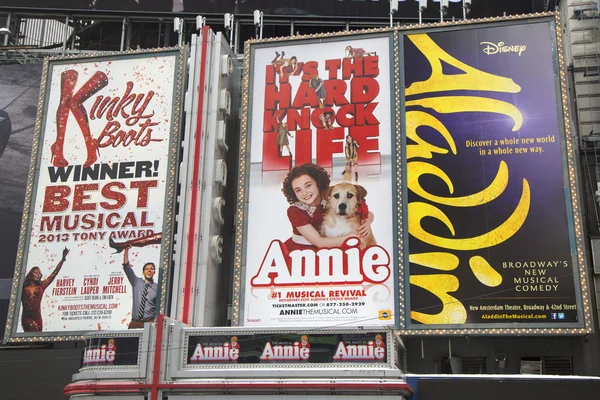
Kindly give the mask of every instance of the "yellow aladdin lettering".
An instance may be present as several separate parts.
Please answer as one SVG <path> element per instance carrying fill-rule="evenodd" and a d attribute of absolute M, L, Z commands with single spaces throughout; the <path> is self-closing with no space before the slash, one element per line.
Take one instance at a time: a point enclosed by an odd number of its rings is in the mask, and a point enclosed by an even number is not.
<path fill-rule="evenodd" d="M 447 272 L 416 275 L 411 273 L 410 283 L 426 290 L 439 299 L 444 307 L 437 315 L 418 311 L 411 311 L 411 319 L 424 324 L 461 324 L 466 322 L 467 312 L 461 301 L 449 293 L 458 291 L 460 284 L 458 278 L 450 272 L 459 268 L 459 259 L 455 252 L 479 250 L 495 246 L 508 240 L 516 234 L 523 225 L 529 212 L 531 196 L 528 180 L 523 179 L 521 197 L 514 211 L 503 223 L 478 236 L 467 238 L 456 238 L 454 226 L 446 214 L 433 204 L 466 208 L 481 206 L 497 199 L 508 187 L 509 167 L 504 161 L 500 162 L 496 176 L 490 184 L 476 193 L 462 196 L 454 196 L 455 186 L 450 176 L 435 163 L 436 155 L 457 154 L 456 144 L 451 133 L 440 120 L 426 111 L 409 109 L 406 113 L 406 135 L 414 144 L 406 145 L 407 171 L 407 188 L 423 200 L 408 203 L 407 215 L 409 235 L 426 244 L 448 250 L 444 252 L 435 251 L 409 255 L 409 262 L 434 270 Z M 406 108 L 420 107 L 433 110 L 439 114 L 483 112 L 504 115 L 512 120 L 512 131 L 517 131 L 523 125 L 522 113 L 512 104 L 488 97 L 460 95 L 454 96 L 441 96 L 436 93 L 459 90 L 466 91 L 517 93 L 522 89 L 512 79 L 491 74 L 478 70 L 456 59 L 443 50 L 426 34 L 409 35 L 411 41 L 430 63 L 431 76 L 423 82 L 414 82 L 405 92 L 406 96 L 421 95 L 431 93 L 436 95 L 406 101 Z M 501 284 L 503 278 L 482 256 L 473 256 L 469 261 L 471 270 L 478 281 L 487 286 L 494 287 Z M 425 175 L 432 175 L 444 183 L 448 192 L 448 197 L 430 193 L 420 184 L 420 178 Z M 435 218 L 447 227 L 450 237 L 438 236 L 426 231 L 421 222 L 424 218 Z M 445 140 L 443 146 L 431 144 L 416 132 L 424 129 L 438 133 Z M 447 75 L 442 72 L 442 61 L 460 70 L 462 74 Z"/>
<path fill-rule="evenodd" d="M 441 48 L 426 34 L 418 34 L 414 35 L 409 35 L 409 39 L 426 58 L 430 65 L 432 71 L 431 76 L 427 80 L 420 82 L 416 82 L 406 89 L 405 95 L 408 96 L 419 94 L 455 90 L 491 91 L 509 93 L 517 93 L 521 91 L 521 87 L 515 83 L 512 79 L 498 76 L 478 70 L 458 60 L 450 55 Z M 442 61 L 465 73 L 450 75 L 443 74 Z"/>

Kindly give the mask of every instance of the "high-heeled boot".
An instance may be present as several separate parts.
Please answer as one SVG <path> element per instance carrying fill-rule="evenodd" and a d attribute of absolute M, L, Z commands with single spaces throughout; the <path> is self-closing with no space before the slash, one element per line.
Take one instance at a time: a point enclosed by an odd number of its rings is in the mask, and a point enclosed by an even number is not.
<path fill-rule="evenodd" d="M 77 71 L 71 70 L 66 70 L 61 75 L 61 94 L 56 113 L 56 124 L 57 134 L 56 141 L 52 144 L 51 149 L 52 154 L 51 159 L 52 164 L 56 167 L 66 167 L 69 163 L 64 157 L 64 143 L 68 118 L 69 116 L 69 102 L 72 97 L 74 89 L 78 76 Z"/>
<path fill-rule="evenodd" d="M 117 251 L 115 253 L 120 253 L 126 248 L 130 246 L 135 247 L 142 247 L 155 244 L 160 244 L 162 240 L 162 233 L 152 235 L 138 238 L 123 242 L 116 242 L 111 238 L 109 238 L 109 246 Z"/>
<path fill-rule="evenodd" d="M 73 114 L 78 124 L 83 135 L 87 152 L 87 159 L 83 165 L 85 169 L 96 161 L 99 152 L 98 145 L 98 140 L 93 138 L 90 131 L 89 122 L 87 112 L 83 104 L 88 99 L 103 88 L 108 85 L 108 76 L 103 72 L 97 71 L 78 91 L 69 101 L 69 108 Z"/>

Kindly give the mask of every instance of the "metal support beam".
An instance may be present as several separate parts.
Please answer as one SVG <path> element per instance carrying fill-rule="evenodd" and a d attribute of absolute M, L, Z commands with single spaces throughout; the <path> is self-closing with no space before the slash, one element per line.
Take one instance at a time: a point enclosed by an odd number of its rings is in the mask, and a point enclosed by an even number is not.
<path fill-rule="evenodd" d="M 9 13 L 7 17 L 6 24 L 6 29 L 7 27 L 10 31 L 10 26 L 12 13 Z M 3 39 L 3 44 L 4 46 L 8 46 L 9 42 L 9 35 L 5 35 Z"/>
<path fill-rule="evenodd" d="M 65 56 L 67 47 L 68 37 L 69 19 L 69 15 L 67 15 L 65 19 L 63 33 L 63 44 L 62 55 Z"/>
<path fill-rule="evenodd" d="M 120 51 L 124 51 L 126 35 L 126 33 L 127 17 L 124 16 L 122 20 L 122 27 L 121 38 Z"/>

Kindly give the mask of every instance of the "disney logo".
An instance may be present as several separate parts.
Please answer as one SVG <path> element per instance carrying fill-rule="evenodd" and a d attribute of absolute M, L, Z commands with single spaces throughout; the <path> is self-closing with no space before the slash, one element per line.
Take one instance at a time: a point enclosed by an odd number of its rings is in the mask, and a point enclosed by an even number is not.
<path fill-rule="evenodd" d="M 526 49 L 526 45 L 507 45 L 503 42 L 494 43 L 490 42 L 481 42 L 480 45 L 487 45 L 483 48 L 483 52 L 487 54 L 487 55 L 491 55 L 501 53 L 518 53 L 519 57 Z"/>

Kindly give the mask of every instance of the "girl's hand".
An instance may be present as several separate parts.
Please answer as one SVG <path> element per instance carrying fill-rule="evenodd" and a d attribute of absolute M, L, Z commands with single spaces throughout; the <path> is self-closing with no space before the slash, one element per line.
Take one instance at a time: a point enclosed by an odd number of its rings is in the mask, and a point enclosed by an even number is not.
<path fill-rule="evenodd" d="M 365 240 L 371 231 L 371 225 L 374 220 L 374 215 L 372 212 L 368 212 L 368 215 L 366 219 L 361 220 L 361 224 L 359 228 L 358 228 L 356 232 L 360 235 L 361 240 Z"/>
<path fill-rule="evenodd" d="M 366 240 L 366 239 L 371 231 L 371 222 L 369 218 L 368 218 L 364 220 L 363 220 L 361 225 L 360 226 L 356 231 L 362 241 Z"/>

